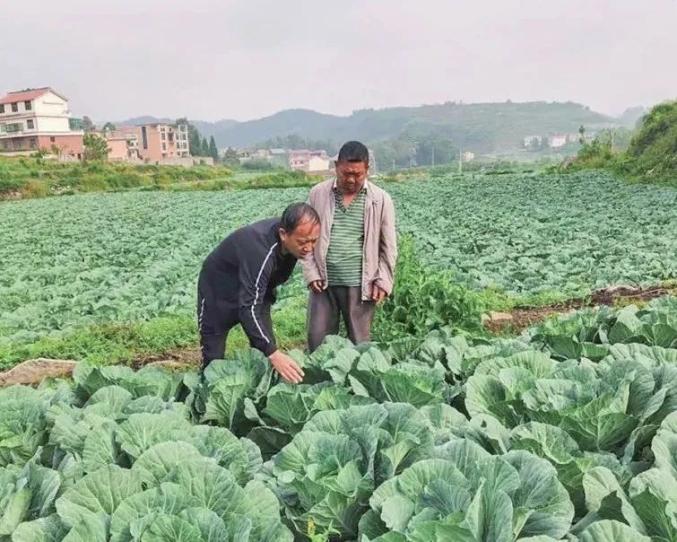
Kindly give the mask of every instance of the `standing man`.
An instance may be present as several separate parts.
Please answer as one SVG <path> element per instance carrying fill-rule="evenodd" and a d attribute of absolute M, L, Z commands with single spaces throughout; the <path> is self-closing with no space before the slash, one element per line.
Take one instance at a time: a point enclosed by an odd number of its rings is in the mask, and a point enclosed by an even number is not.
<path fill-rule="evenodd" d="M 295 203 L 286 208 L 281 217 L 264 220 L 236 230 L 220 243 L 204 261 L 198 283 L 198 318 L 203 370 L 213 359 L 223 359 L 228 331 L 240 322 L 252 346 L 267 356 L 275 369 L 286 382 L 299 383 L 303 377 L 303 371 L 291 357 L 277 349 L 270 312 L 275 299 L 275 288 L 289 279 L 297 261 L 310 255 L 319 237 L 320 223 L 318 215 L 312 207 L 304 203 Z"/>
<path fill-rule="evenodd" d="M 350 340 L 354 343 L 370 341 L 370 330 L 376 304 L 385 299 L 392 292 L 397 254 L 394 207 L 390 196 L 382 189 L 367 181 L 370 153 L 365 145 L 356 141 L 349 141 L 340 149 L 336 163 L 336 178 L 320 183 L 310 190 L 309 203 L 318 213 L 321 220 L 320 237 L 311 255 L 302 262 L 304 277 L 310 289 L 308 336 L 308 347 L 312 352 L 319 346 L 327 335 L 338 333 L 340 317 L 345 322 Z"/>

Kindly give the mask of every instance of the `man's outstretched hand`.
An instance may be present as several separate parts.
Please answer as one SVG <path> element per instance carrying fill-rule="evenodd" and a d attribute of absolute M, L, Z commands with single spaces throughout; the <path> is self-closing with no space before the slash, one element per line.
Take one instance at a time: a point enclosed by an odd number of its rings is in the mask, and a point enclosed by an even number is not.
<path fill-rule="evenodd" d="M 298 384 L 303 380 L 304 373 L 300 366 L 289 356 L 279 350 L 278 350 L 270 355 L 269 358 L 274 368 L 281 377 L 287 382 L 293 384 Z"/>

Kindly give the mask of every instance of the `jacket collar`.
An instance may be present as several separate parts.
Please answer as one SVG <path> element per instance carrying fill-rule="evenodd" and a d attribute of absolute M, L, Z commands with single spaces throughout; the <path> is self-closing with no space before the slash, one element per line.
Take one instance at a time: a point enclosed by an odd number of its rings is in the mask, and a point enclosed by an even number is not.
<path fill-rule="evenodd" d="M 367 191 L 366 192 L 367 199 L 371 201 L 373 194 L 372 183 L 369 182 L 367 177 L 364 182 L 363 189 Z M 335 176 L 332 181 L 332 192 L 336 190 L 337 188 L 337 179 Z"/>

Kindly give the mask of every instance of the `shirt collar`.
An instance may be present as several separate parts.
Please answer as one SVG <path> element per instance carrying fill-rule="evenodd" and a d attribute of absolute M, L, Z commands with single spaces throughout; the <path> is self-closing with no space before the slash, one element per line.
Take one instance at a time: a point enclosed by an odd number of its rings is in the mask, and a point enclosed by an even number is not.
<path fill-rule="evenodd" d="M 361 188 L 360 193 L 365 193 L 367 192 L 368 184 L 369 183 L 368 179 L 365 179 L 362 189 Z M 338 194 L 337 179 L 335 176 L 333 180 L 332 190 Z"/>

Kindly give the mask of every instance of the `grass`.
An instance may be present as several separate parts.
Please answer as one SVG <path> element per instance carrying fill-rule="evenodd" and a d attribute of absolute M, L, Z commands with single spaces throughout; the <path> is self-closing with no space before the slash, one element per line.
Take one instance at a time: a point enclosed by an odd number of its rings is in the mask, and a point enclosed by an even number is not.
<path fill-rule="evenodd" d="M 0 347 L 0 369 L 6 369 L 24 360 L 42 357 L 54 359 L 72 359 L 100 365 L 121 364 L 130 364 L 136 359 L 164 353 L 174 349 L 199 346 L 195 317 L 191 315 L 172 315 L 155 318 L 147 321 L 123 323 L 109 323 L 84 327 L 60 336 L 45 337 L 29 345 Z M 286 300 L 283 306 L 273 312 L 273 318 L 277 341 L 280 348 L 287 349 L 304 345 L 306 338 L 306 300 L 304 296 Z M 228 351 L 240 350 L 248 347 L 248 340 L 239 326 L 228 335 Z"/>
<path fill-rule="evenodd" d="M 319 179 L 302 172 L 284 170 L 236 172 L 227 167 L 198 165 L 194 167 L 150 165 L 134 165 L 123 163 L 65 163 L 34 157 L 23 157 L 13 158 L 0 156 L 0 198 L 36 198 L 94 192 L 114 192 L 134 190 L 147 191 L 160 191 L 164 190 L 181 191 L 204 190 L 210 191 L 260 188 L 311 186 Z"/>

